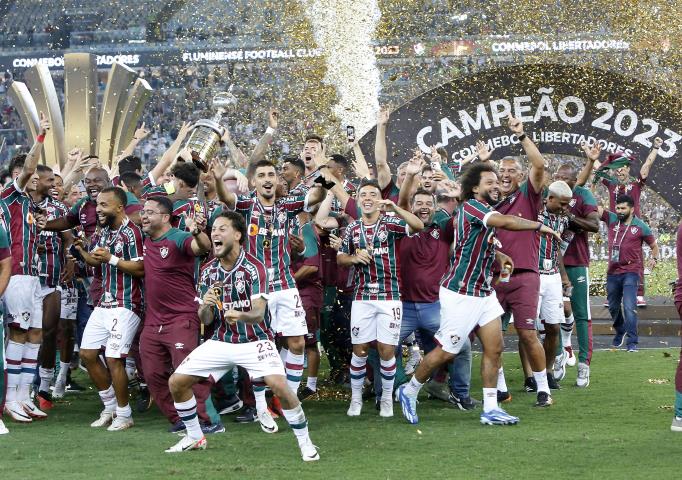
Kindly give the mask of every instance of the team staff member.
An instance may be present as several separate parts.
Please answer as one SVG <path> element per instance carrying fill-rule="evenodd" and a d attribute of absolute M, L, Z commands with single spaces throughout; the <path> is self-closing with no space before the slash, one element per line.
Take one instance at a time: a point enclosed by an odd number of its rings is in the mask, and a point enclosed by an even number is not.
<path fill-rule="evenodd" d="M 214 327 L 212 339 L 208 340 L 190 354 L 171 377 L 169 383 L 177 412 L 187 427 L 187 435 L 175 445 L 165 452 L 172 453 L 206 448 L 206 440 L 201 430 L 196 412 L 197 404 L 191 388 L 197 382 L 207 378 L 215 382 L 236 366 L 244 367 L 255 381 L 264 381 L 281 400 L 284 416 L 296 435 L 303 461 L 317 461 L 320 457 L 308 434 L 307 420 L 300 403 L 286 383 L 283 364 L 277 352 L 268 320 L 268 286 L 267 271 L 263 263 L 241 249 L 247 237 L 247 228 L 243 216 L 234 212 L 223 212 L 214 223 L 211 236 L 215 258 L 202 269 L 199 284 L 199 294 L 203 300 L 198 312 L 201 321 Z"/>
<path fill-rule="evenodd" d="M 195 299 L 195 282 L 194 275 L 196 258 L 204 255 L 211 250 L 210 240 L 203 230 L 204 219 L 200 216 L 184 218 L 184 222 L 189 232 L 171 226 L 173 203 L 167 196 L 157 196 L 147 199 L 140 214 L 145 235 L 143 251 L 144 260 L 145 320 L 140 339 L 140 353 L 148 388 L 160 410 L 174 426 L 176 431 L 183 426 L 174 407 L 168 384 L 171 373 L 198 344 L 199 336 L 199 321 Z M 204 402 L 210 393 L 210 388 L 206 383 L 195 384 L 193 389 L 198 400 L 198 414 L 204 430 L 213 432 Z"/>
<path fill-rule="evenodd" d="M 616 331 L 612 344 L 617 348 L 623 345 L 627 338 L 627 352 L 638 352 L 638 343 L 637 324 L 638 320 L 636 298 L 639 281 L 639 272 L 644 262 L 642 250 L 642 246 L 645 242 L 651 247 L 652 256 L 649 260 L 649 267 L 653 270 L 659 257 L 659 248 L 649 226 L 634 215 L 634 200 L 629 195 L 620 195 L 616 200 L 616 212 L 610 212 L 600 208 L 601 219 L 608 225 L 609 262 L 607 274 L 607 296 L 610 314 L 613 321 L 613 326 Z"/>
<path fill-rule="evenodd" d="M 129 405 L 128 378 L 125 369 L 125 360 L 140 322 L 142 303 L 142 277 L 144 273 L 144 265 L 142 261 L 142 234 L 138 227 L 125 216 L 126 194 L 120 187 L 107 187 L 97 195 L 97 219 L 102 228 L 92 251 L 87 251 L 80 239 L 74 242 L 79 252 L 88 264 L 99 269 L 102 281 L 100 297 L 83 333 L 81 348 L 81 358 L 85 363 L 90 377 L 97 388 L 104 407 L 99 419 L 92 423 L 91 427 L 102 427 L 110 424 L 108 431 L 120 431 L 133 426 L 132 412 Z M 103 366 L 99 359 L 101 345 L 106 345 L 105 356 L 108 369 Z"/>

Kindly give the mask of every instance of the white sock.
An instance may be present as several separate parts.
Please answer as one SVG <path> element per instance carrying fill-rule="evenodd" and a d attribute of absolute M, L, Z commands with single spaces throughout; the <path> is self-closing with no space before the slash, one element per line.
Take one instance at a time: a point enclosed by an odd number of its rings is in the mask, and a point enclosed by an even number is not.
<path fill-rule="evenodd" d="M 253 383 L 253 391 L 255 399 L 257 413 L 260 414 L 267 411 L 266 389 L 265 386 Z"/>
<path fill-rule="evenodd" d="M 67 379 L 68 372 L 70 367 L 70 361 L 69 363 L 65 363 L 60 361 L 60 368 L 58 374 L 57 380 L 65 383 Z"/>
<path fill-rule="evenodd" d="M 565 322 L 561 324 L 561 339 L 563 347 L 571 347 L 571 339 L 572 331 L 574 323 L 574 317 L 572 313 L 571 315 L 565 318 Z"/>
<path fill-rule="evenodd" d="M 539 372 L 531 372 L 537 384 L 537 393 L 541 392 L 550 393 L 550 390 L 548 384 L 546 368 Z"/>
<path fill-rule="evenodd" d="M 380 371 L 382 387 L 382 391 L 381 400 L 384 402 L 392 402 L 393 398 L 393 389 L 396 370 L 396 362 L 395 358 L 388 360 L 380 359 Z"/>
<path fill-rule="evenodd" d="M 287 357 L 289 352 L 287 348 L 283 347 L 282 347 L 279 352 L 279 354 L 281 358 L 283 364 L 286 364 Z"/>
<path fill-rule="evenodd" d="M 507 392 L 508 390 L 506 383 L 503 367 L 500 367 L 498 371 L 497 390 L 498 390 L 502 392 Z"/>
<path fill-rule="evenodd" d="M 423 384 L 418 381 L 414 375 L 409 382 L 405 386 L 404 392 L 408 396 L 413 397 L 417 397 L 421 388 L 422 388 Z"/>
<path fill-rule="evenodd" d="M 109 412 L 113 412 L 116 410 L 117 404 L 114 390 L 111 384 L 107 389 L 98 392 L 102 402 L 104 406 L 104 410 Z"/>
<path fill-rule="evenodd" d="M 23 347 L 22 367 L 21 382 L 18 389 L 17 398 L 20 401 L 25 401 L 29 400 L 30 388 L 37 372 L 37 359 L 40 347 L 40 344 L 37 344 L 26 342 Z"/>
<path fill-rule="evenodd" d="M 197 402 L 193 394 L 190 399 L 184 402 L 173 402 L 178 415 L 186 427 L 187 435 L 194 440 L 199 440 L 204 436 L 200 425 L 197 413 Z"/>
<path fill-rule="evenodd" d="M 289 351 L 286 356 L 285 369 L 287 380 L 287 384 L 294 394 L 297 394 L 301 381 L 303 372 L 304 358 L 304 354 L 295 354 Z"/>
<path fill-rule="evenodd" d="M 497 388 L 483 388 L 483 411 L 487 413 L 488 412 L 498 409 L 497 394 Z"/>
<path fill-rule="evenodd" d="M 117 418 L 118 417 L 130 417 L 132 416 L 132 412 L 131 408 L 129 404 L 127 404 L 123 407 L 121 407 L 117 405 L 115 409 Z"/>
<path fill-rule="evenodd" d="M 306 387 L 310 389 L 310 390 L 315 391 L 317 390 L 317 377 L 310 377 L 310 375 L 307 379 Z"/>
<path fill-rule="evenodd" d="M 24 345 L 13 341 L 9 340 L 6 347 L 5 353 L 7 373 L 7 381 L 6 402 L 12 402 L 17 400 L 17 391 L 18 387 L 21 382 L 22 358 Z"/>
<path fill-rule="evenodd" d="M 307 421 L 300 403 L 297 407 L 289 410 L 282 410 L 285 418 L 292 429 L 297 439 L 299 446 L 303 445 L 310 442 Z"/>
<path fill-rule="evenodd" d="M 40 367 L 39 370 L 40 383 L 39 387 L 39 391 L 45 392 L 49 392 L 50 384 L 54 376 L 54 368 L 46 368 Z"/>
<path fill-rule="evenodd" d="M 125 360 L 125 369 L 128 380 L 131 380 L 135 378 L 136 366 L 135 359 L 131 356 L 127 356 Z"/>
<path fill-rule="evenodd" d="M 366 369 L 367 357 L 362 357 L 356 356 L 353 352 L 350 365 L 350 379 L 352 395 L 352 400 L 362 402 L 362 390 L 366 374 Z"/>

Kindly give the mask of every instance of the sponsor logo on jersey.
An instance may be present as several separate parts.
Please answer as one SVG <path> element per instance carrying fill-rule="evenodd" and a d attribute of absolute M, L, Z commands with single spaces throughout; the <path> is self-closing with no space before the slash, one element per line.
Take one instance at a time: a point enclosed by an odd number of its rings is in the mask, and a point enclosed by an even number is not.
<path fill-rule="evenodd" d="M 184 343 L 178 342 L 176 343 L 175 344 L 175 348 L 178 349 L 183 349 L 184 347 Z"/>
<path fill-rule="evenodd" d="M 254 224 L 249 224 L 248 233 L 249 236 L 254 236 L 258 235 L 259 231 L 258 226 Z"/>
<path fill-rule="evenodd" d="M 389 254 L 390 248 L 391 247 L 386 246 L 384 247 L 378 247 L 373 249 L 373 254 L 376 255 L 384 255 Z"/>
<path fill-rule="evenodd" d="M 576 278 L 576 283 L 585 283 L 586 281 L 586 277 L 584 276 L 580 276 Z"/>
<path fill-rule="evenodd" d="M 161 258 L 165 259 L 168 256 L 169 252 L 169 248 L 165 246 L 164 246 L 160 248 L 160 254 Z"/>
<path fill-rule="evenodd" d="M 359 326 L 358 328 L 357 326 L 352 328 L 352 334 L 355 338 L 356 337 L 359 335 Z"/>
<path fill-rule="evenodd" d="M 225 302 L 224 305 L 225 309 L 229 310 L 230 309 L 241 309 L 239 308 L 249 309 L 251 306 L 250 299 L 243 299 L 245 300 L 240 300 L 233 302 Z"/>

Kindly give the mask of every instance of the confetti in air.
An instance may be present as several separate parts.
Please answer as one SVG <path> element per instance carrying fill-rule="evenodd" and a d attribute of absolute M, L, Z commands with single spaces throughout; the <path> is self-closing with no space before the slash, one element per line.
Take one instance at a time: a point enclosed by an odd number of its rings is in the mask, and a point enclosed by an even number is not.
<path fill-rule="evenodd" d="M 375 123 L 379 107 L 380 73 L 377 67 L 372 40 L 381 15 L 377 0 L 349 0 L 342 2 L 335 0 L 301 0 L 307 16 L 313 27 L 313 34 L 318 46 L 325 50 L 327 57 L 327 70 L 324 81 L 336 88 L 339 102 L 334 108 L 334 112 L 344 125 L 354 125 L 358 137 L 364 135 Z"/>

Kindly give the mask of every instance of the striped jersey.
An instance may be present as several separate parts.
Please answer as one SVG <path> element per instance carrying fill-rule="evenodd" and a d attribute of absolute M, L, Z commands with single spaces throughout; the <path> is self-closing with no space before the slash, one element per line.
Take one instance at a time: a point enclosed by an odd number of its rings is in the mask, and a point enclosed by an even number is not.
<path fill-rule="evenodd" d="M 244 195 L 237 198 L 235 210 L 245 218 L 247 229 L 247 240 L 244 247 L 252 255 L 264 264 L 268 270 L 269 290 L 274 291 L 284 290 L 296 287 L 291 270 L 290 248 L 288 235 L 294 218 L 299 212 L 303 211 L 307 204 L 305 195 L 291 195 L 278 199 L 273 206 L 264 206 L 256 196 Z"/>
<path fill-rule="evenodd" d="M 246 343 L 267 340 L 273 340 L 274 336 L 270 327 L 269 313 L 267 307 L 263 320 L 255 324 L 251 324 L 239 321 L 233 324 L 228 323 L 224 317 L 224 313 L 231 309 L 241 311 L 250 311 L 254 300 L 268 297 L 268 288 L 267 271 L 263 263 L 251 255 L 241 250 L 239 257 L 230 271 L 226 271 L 222 266 L 219 259 L 214 259 L 203 266 L 198 287 L 198 297 L 203 298 L 210 288 L 220 289 L 222 308 L 213 307 L 213 332 L 212 339 L 230 343 Z"/>
<path fill-rule="evenodd" d="M 339 253 L 352 255 L 359 250 L 366 250 L 372 258 L 369 265 L 354 264 L 355 274 L 355 300 L 400 300 L 401 281 L 400 276 L 400 264 L 398 256 L 397 241 L 408 235 L 408 227 L 405 221 L 393 216 L 381 215 L 374 225 L 364 225 L 361 220 L 357 220 L 347 226 L 343 238 Z"/>
<path fill-rule="evenodd" d="M 35 202 L 18 186 L 16 179 L 2 190 L 1 197 L 7 207 L 9 232 L 11 241 L 12 261 L 12 275 L 26 275 L 37 276 L 37 242 L 38 232 L 34 215 L 36 210 Z"/>
<path fill-rule="evenodd" d="M 101 294 L 97 306 L 105 308 L 122 307 L 133 311 L 139 315 L 142 309 L 142 302 L 143 278 L 136 278 L 105 262 L 100 266 L 101 278 Z M 102 229 L 93 248 L 101 247 L 106 249 L 113 255 L 127 261 L 143 261 L 143 242 L 141 229 L 126 217 L 119 228 L 113 229 L 107 226 Z"/>
<path fill-rule="evenodd" d="M 38 254 L 39 258 L 38 267 L 41 285 L 51 287 L 58 286 L 62 270 L 65 253 L 63 249 L 61 232 L 51 231 L 41 231 L 38 238 Z M 69 210 L 67 206 L 60 201 L 55 199 L 50 196 L 46 196 L 37 206 L 44 211 L 48 221 L 63 217 L 67 215 Z"/>
<path fill-rule="evenodd" d="M 539 273 L 547 275 L 559 273 L 559 254 L 561 250 L 561 242 L 553 236 L 541 234 L 539 245 Z M 550 213 L 545 206 L 538 216 L 538 220 L 561 235 L 568 226 L 569 221 L 566 215 Z"/>
<path fill-rule="evenodd" d="M 492 266 L 495 260 L 496 243 L 495 228 L 486 226 L 488 218 L 497 212 L 489 204 L 475 199 L 470 199 L 460 205 L 454 218 L 455 225 L 454 240 L 454 246 L 449 268 L 441 282 L 441 286 L 460 294 L 469 296 L 482 297 L 489 296 L 493 290 L 491 285 L 492 277 Z"/>
<path fill-rule="evenodd" d="M 0 218 L 0 260 L 4 260 L 11 256 L 10 241 L 8 233 L 3 219 Z M 4 315 L 4 302 L 0 302 L 0 315 Z"/>

